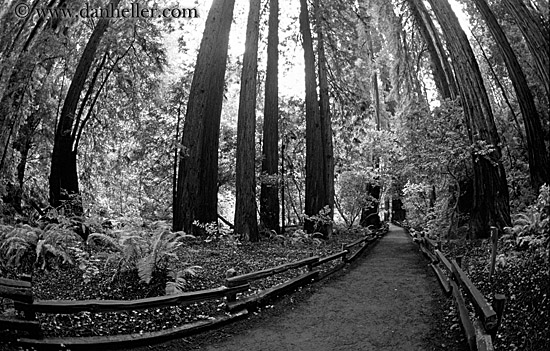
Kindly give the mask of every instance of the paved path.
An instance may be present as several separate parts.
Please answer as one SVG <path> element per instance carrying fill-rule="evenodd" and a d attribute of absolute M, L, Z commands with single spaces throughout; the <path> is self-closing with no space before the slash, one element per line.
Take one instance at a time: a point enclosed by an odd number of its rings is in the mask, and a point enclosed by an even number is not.
<path fill-rule="evenodd" d="M 296 304 L 294 309 L 273 316 L 269 316 L 249 329 L 213 344 L 205 343 L 200 346 L 200 350 L 255 351 L 306 351 L 315 350 L 319 351 L 386 350 L 391 351 L 438 350 L 429 334 L 440 315 L 436 301 L 439 288 L 436 280 L 427 267 L 427 260 L 421 256 L 416 246 L 401 228 L 390 225 L 390 232 L 346 273 L 324 284 L 306 300 Z M 172 349 L 177 345 L 165 345 L 166 349 Z"/>

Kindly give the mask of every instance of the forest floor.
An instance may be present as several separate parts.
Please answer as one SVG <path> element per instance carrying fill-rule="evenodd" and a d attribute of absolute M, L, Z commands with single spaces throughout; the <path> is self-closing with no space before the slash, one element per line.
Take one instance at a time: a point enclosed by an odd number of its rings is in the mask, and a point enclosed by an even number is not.
<path fill-rule="evenodd" d="M 178 339 L 164 344 L 133 349 L 134 351 L 167 350 L 276 350 L 280 351 L 289 350 L 444 350 L 461 351 L 467 349 L 462 333 L 453 321 L 453 311 L 449 312 L 450 307 L 449 300 L 443 297 L 437 282 L 426 261 L 404 230 L 391 224 L 389 233 L 375 246 L 350 267 L 324 282 L 310 287 L 278 301 L 274 305 L 249 319 L 191 338 Z"/>

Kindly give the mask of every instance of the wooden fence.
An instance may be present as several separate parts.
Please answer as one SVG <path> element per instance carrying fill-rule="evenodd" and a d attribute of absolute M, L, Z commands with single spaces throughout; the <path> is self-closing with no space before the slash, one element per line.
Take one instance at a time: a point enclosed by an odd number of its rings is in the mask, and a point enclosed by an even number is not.
<path fill-rule="evenodd" d="M 431 262 L 430 266 L 433 270 L 439 282 L 444 293 L 448 296 L 452 295 L 458 310 L 462 327 L 471 351 L 494 351 L 493 342 L 502 320 L 506 298 L 503 294 L 495 294 L 493 300 L 493 305 L 489 304 L 483 295 L 461 268 L 459 263 L 455 260 L 449 260 L 440 250 L 440 244 L 426 237 L 415 237 L 414 241 L 418 244 L 420 249 Z M 472 303 L 475 311 L 475 317 L 471 318 L 468 310 L 466 306 L 466 300 Z M 466 294 L 467 300 L 463 298 Z"/>
<path fill-rule="evenodd" d="M 380 231 L 375 234 L 366 236 L 348 245 L 343 245 L 342 251 L 325 257 L 314 256 L 268 269 L 239 275 L 233 270 L 229 270 L 226 274 L 224 286 L 218 288 L 136 300 L 86 300 L 78 301 L 56 300 L 33 300 L 30 277 L 25 281 L 0 278 L 0 297 L 13 299 L 15 309 L 24 316 L 0 318 L 0 330 L 9 329 L 16 332 L 23 331 L 29 335 L 17 339 L 19 345 L 30 347 L 58 349 L 62 346 L 72 349 L 98 349 L 102 347 L 127 347 L 150 344 L 195 334 L 221 326 L 248 316 L 249 312 L 266 303 L 271 299 L 291 292 L 298 288 L 327 277 L 356 259 L 372 243 L 378 240 L 384 233 Z M 200 321 L 169 329 L 154 332 L 106 336 L 49 338 L 43 338 L 39 322 L 36 319 L 36 313 L 69 314 L 83 312 L 118 312 L 170 306 L 180 306 L 203 301 L 225 298 L 229 315 L 206 321 Z M 292 270 L 306 268 L 306 272 L 285 282 L 254 294 L 237 299 L 237 294 L 247 292 L 250 287 L 250 282 Z M 338 259 L 342 260 L 333 267 L 325 270 L 318 268 Z"/>

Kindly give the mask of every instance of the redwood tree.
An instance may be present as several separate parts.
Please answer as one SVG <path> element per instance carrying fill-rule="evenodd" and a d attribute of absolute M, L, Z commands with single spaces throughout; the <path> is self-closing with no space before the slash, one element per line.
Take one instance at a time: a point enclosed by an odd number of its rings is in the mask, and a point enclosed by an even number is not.
<path fill-rule="evenodd" d="M 177 190 L 175 205 L 173 209 L 173 230 L 184 230 L 189 233 L 197 232 L 197 228 L 192 225 L 195 220 L 204 223 L 217 222 L 217 176 L 220 121 L 222 106 L 229 36 L 233 15 L 235 0 L 214 0 L 209 11 L 198 55 L 190 91 L 183 130 L 182 145 L 178 169 Z"/>
<path fill-rule="evenodd" d="M 101 18 L 97 23 L 95 28 L 91 35 L 79 61 L 74 75 L 65 98 L 58 124 L 56 129 L 49 180 L 50 192 L 50 204 L 54 207 L 60 206 L 62 201 L 71 200 L 76 200 L 71 207 L 76 215 L 82 214 L 82 205 L 81 200 L 73 198 L 79 195 L 79 189 L 77 169 L 77 151 L 75 145 L 76 136 L 73 132 L 73 126 L 75 121 L 76 109 L 90 69 L 94 60 L 95 54 L 98 48 L 102 38 L 110 23 L 110 18 Z M 117 7 L 120 0 L 111 0 L 112 6 Z"/>
<path fill-rule="evenodd" d="M 505 7 L 513 17 L 526 41 L 528 48 L 534 59 L 537 70 L 541 80 L 545 88 L 547 96 L 550 95 L 550 41 L 548 31 L 537 17 L 531 13 L 522 0 L 502 0 Z"/>
<path fill-rule="evenodd" d="M 433 69 L 434 82 L 438 91 L 442 98 L 454 99 L 457 95 L 457 91 L 453 72 L 440 37 L 434 24 L 422 0 L 407 0 L 416 25 L 425 43 L 430 56 Z"/>
<path fill-rule="evenodd" d="M 535 102 L 526 78 L 518 60 L 504 32 L 486 1 L 487 0 L 473 0 L 485 21 L 497 45 L 499 51 L 503 58 L 505 63 L 516 94 L 518 103 L 522 114 L 526 132 L 527 146 L 530 173 L 532 186 L 537 190 L 545 183 L 550 183 L 550 165 L 544 141 L 544 136 L 542 126 Z"/>
<path fill-rule="evenodd" d="M 279 231 L 279 212 L 278 181 L 275 179 L 278 171 L 278 116 L 279 112 L 278 103 L 278 22 L 279 22 L 278 15 L 279 7 L 278 0 L 270 0 L 269 28 L 268 35 L 267 62 L 265 89 L 265 98 L 262 153 L 262 178 L 260 197 L 260 215 L 262 223 L 267 229 Z"/>
<path fill-rule="evenodd" d="M 329 204 L 325 202 L 327 191 L 325 181 L 325 160 L 323 156 L 323 139 L 319 103 L 317 97 L 317 89 L 315 69 L 315 59 L 312 41 L 307 0 L 300 0 L 301 7 L 300 14 L 300 30 L 302 35 L 305 64 L 305 81 L 306 95 L 305 99 L 306 111 L 306 174 L 305 197 L 305 216 L 312 216 L 317 215 L 325 205 Z M 304 227 L 307 232 L 312 232 L 316 229 L 325 229 L 323 228 L 315 228 L 315 220 L 306 219 Z"/>
<path fill-rule="evenodd" d="M 471 232 L 474 238 L 489 237 L 489 226 L 493 225 L 502 228 L 511 224 L 508 189 L 504 167 L 501 160 L 500 140 L 497 131 L 492 110 L 477 61 L 466 35 L 462 29 L 456 16 L 447 0 L 429 0 L 431 6 L 442 29 L 452 61 L 458 86 L 472 150 L 474 177 L 474 194 L 473 209 L 471 215 Z"/>
<path fill-rule="evenodd" d="M 325 28 L 323 27 L 324 23 L 322 13 L 322 8 L 319 0 L 315 0 L 314 4 L 315 8 L 317 41 L 318 65 L 319 87 L 319 97 L 320 115 L 322 135 L 322 147 L 324 162 L 324 182 L 326 189 L 326 196 L 325 203 L 329 206 L 331 219 L 333 218 L 334 210 L 334 158 L 333 151 L 332 128 L 329 94 L 329 88 L 327 74 L 327 61 L 325 53 L 324 32 Z M 328 225 L 326 229 L 326 234 L 332 233 L 332 225 Z"/>
<path fill-rule="evenodd" d="M 261 0 L 251 0 L 249 11 L 241 83 L 240 98 L 238 115 L 237 136 L 236 171 L 236 202 L 234 231 L 253 242 L 259 241 L 259 237 L 256 212 L 257 212 L 255 190 L 256 186 L 255 177 L 255 142 L 256 108 L 257 63 L 258 49 L 259 23 Z"/>

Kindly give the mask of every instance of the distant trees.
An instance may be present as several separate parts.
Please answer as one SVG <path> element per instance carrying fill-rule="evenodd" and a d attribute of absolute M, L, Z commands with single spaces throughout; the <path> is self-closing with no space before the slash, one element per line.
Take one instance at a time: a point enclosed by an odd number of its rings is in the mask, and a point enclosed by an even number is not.
<path fill-rule="evenodd" d="M 224 87 L 224 79 L 227 58 L 229 34 L 233 18 L 233 12 L 235 0 L 214 0 L 209 11 L 197 59 L 185 117 L 178 170 L 176 201 L 173 210 L 173 230 L 184 230 L 189 233 L 196 233 L 198 229 L 192 225 L 195 220 L 201 223 L 217 222 L 218 217 L 217 200 L 218 191 L 217 184 L 218 151 L 220 124 Z"/>

